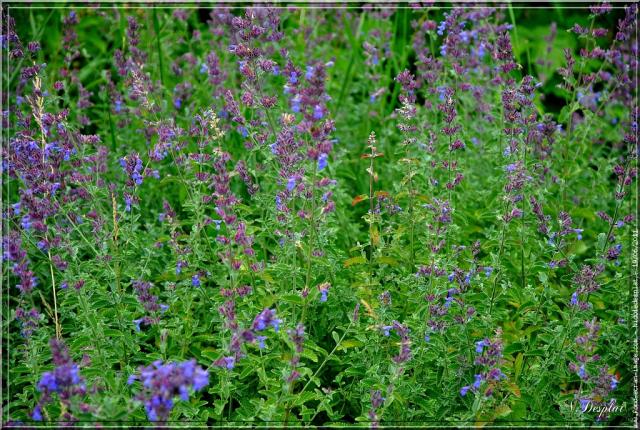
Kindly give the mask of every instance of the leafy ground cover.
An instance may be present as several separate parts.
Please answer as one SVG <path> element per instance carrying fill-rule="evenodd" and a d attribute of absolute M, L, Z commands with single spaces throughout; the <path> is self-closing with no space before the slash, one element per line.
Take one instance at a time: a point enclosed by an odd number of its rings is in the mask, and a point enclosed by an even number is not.
<path fill-rule="evenodd" d="M 637 355 L 637 5 L 597 3 L 591 6 L 528 8 L 505 5 L 464 7 L 424 2 L 395 5 L 354 4 L 277 6 L 238 4 L 178 8 L 113 5 L 2 5 L 3 146 L 2 150 L 3 422 L 8 426 L 66 425 L 141 426 L 253 425 L 269 427 L 360 426 L 635 425 L 634 385 Z"/>

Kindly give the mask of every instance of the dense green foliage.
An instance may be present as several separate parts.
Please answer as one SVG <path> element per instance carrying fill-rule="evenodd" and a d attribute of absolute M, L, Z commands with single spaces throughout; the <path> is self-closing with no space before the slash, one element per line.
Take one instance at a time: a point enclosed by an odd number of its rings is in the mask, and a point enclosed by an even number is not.
<path fill-rule="evenodd" d="M 410 6 L 166 8 L 3 6 L 3 361 L 3 422 L 14 426 L 33 422 L 202 425 L 236 422 L 286 426 L 415 424 L 422 426 L 607 424 L 631 426 L 635 422 L 634 375 L 637 352 L 637 73 L 637 7 L 523 9 L 509 6 L 468 8 L 414 4 Z"/>

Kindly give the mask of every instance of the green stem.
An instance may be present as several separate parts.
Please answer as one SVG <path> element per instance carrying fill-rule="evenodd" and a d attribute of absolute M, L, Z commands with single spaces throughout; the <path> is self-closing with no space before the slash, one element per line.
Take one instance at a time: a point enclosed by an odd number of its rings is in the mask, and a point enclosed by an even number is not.
<path fill-rule="evenodd" d="M 160 40 L 160 27 L 158 18 L 157 13 L 157 8 L 153 7 L 152 10 L 154 31 L 156 34 L 156 48 L 159 61 L 159 67 L 160 81 L 164 89 L 165 81 L 164 76 L 163 57 Z"/>

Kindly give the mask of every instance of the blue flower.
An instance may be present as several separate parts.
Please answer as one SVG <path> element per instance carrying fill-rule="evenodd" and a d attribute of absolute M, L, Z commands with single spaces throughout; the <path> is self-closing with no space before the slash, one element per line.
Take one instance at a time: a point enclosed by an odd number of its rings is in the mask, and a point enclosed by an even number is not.
<path fill-rule="evenodd" d="M 248 131 L 246 127 L 242 126 L 238 126 L 237 129 L 237 130 L 243 137 L 247 137 L 248 135 Z"/>
<path fill-rule="evenodd" d="M 306 70 L 305 79 L 309 80 L 313 78 L 314 71 L 314 67 L 310 66 L 307 66 Z"/>
<path fill-rule="evenodd" d="M 276 332 L 278 332 L 280 323 L 283 321 L 276 318 L 276 312 L 273 310 L 267 308 L 257 315 L 253 323 L 252 328 L 257 331 L 262 331 L 266 329 L 270 324 Z"/>
<path fill-rule="evenodd" d="M 290 74 L 289 79 L 289 83 L 292 84 L 296 84 L 298 81 L 298 76 L 297 72 L 293 71 Z"/>
<path fill-rule="evenodd" d="M 321 106 L 320 105 L 316 105 L 314 108 L 313 117 L 314 119 L 319 120 L 323 118 L 324 113 Z"/>
<path fill-rule="evenodd" d="M 580 403 L 581 409 L 584 413 L 590 402 L 590 399 L 580 399 L 579 401 Z"/>
<path fill-rule="evenodd" d="M 469 386 L 465 386 L 461 388 L 460 391 L 461 396 L 466 396 L 468 392 L 471 387 Z"/>
<path fill-rule="evenodd" d="M 192 277 L 192 285 L 195 287 L 200 287 L 201 285 L 200 279 L 198 274 L 194 274 Z"/>
<path fill-rule="evenodd" d="M 571 299 L 570 304 L 576 306 L 578 302 L 578 293 L 576 292 L 574 292 L 571 297 Z"/>
<path fill-rule="evenodd" d="M 586 375 L 586 371 L 584 365 L 580 366 L 580 367 L 578 371 L 578 374 L 581 379 L 585 379 Z"/>
<path fill-rule="evenodd" d="M 53 372 L 44 372 L 37 386 L 38 391 L 42 392 L 45 389 L 49 391 L 58 391 L 58 386 L 56 378 Z"/>
<path fill-rule="evenodd" d="M 265 343 L 264 343 L 267 338 L 266 336 L 257 336 L 256 338 L 258 342 L 258 345 L 259 349 L 265 349 Z"/>
<path fill-rule="evenodd" d="M 577 240 L 582 240 L 582 232 L 585 230 L 581 229 L 574 229 L 574 231 L 577 235 Z"/>
<path fill-rule="evenodd" d="M 320 302 L 326 302 L 327 300 L 327 290 L 323 290 L 319 291 L 321 292 Z"/>
<path fill-rule="evenodd" d="M 226 364 L 226 368 L 229 370 L 232 370 L 235 366 L 235 357 L 231 356 L 227 357 L 224 357 L 224 360 Z"/>
<path fill-rule="evenodd" d="M 291 100 L 291 108 L 293 112 L 298 113 L 301 111 L 301 105 L 300 98 L 297 96 Z"/>
<path fill-rule="evenodd" d="M 384 331 L 383 332 L 384 336 L 386 337 L 390 336 L 390 330 L 394 327 L 390 326 L 384 326 L 380 328 Z"/>
<path fill-rule="evenodd" d="M 137 320 L 133 320 L 133 324 L 134 323 L 136 327 L 136 331 L 138 332 L 142 331 L 141 330 L 140 326 L 143 321 L 143 319 L 135 319 Z"/>
<path fill-rule="evenodd" d="M 483 379 L 481 374 L 476 374 L 475 376 L 475 380 L 473 386 L 474 389 L 479 389 L 481 385 Z"/>
<path fill-rule="evenodd" d="M 320 171 L 327 167 L 328 163 L 328 155 L 324 153 L 321 153 L 318 158 L 317 167 L 318 170 Z"/>
<path fill-rule="evenodd" d="M 610 386 L 611 390 L 612 390 L 616 389 L 619 381 L 615 375 L 612 375 L 611 380 L 611 384 Z"/>
<path fill-rule="evenodd" d="M 36 405 L 36 406 L 33 411 L 31 416 L 33 420 L 38 421 L 42 421 L 43 418 L 41 413 L 41 409 L 40 405 Z"/>
<path fill-rule="evenodd" d="M 21 225 L 24 230 L 29 230 L 31 227 L 31 221 L 29 215 L 26 215 L 22 217 L 21 221 Z"/>
<path fill-rule="evenodd" d="M 293 177 L 288 178 L 287 185 L 286 187 L 288 191 L 292 191 L 295 188 L 296 184 L 297 181 L 295 176 L 291 176 Z"/>
<path fill-rule="evenodd" d="M 481 340 L 481 341 L 476 342 L 476 353 L 481 354 L 483 353 L 483 349 L 486 345 L 487 347 L 487 342 L 485 340 Z"/>

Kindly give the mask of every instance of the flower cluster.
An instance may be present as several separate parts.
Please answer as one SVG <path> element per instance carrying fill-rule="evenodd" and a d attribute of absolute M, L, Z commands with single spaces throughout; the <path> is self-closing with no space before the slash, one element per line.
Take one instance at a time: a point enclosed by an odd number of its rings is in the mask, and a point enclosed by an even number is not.
<path fill-rule="evenodd" d="M 575 338 L 575 342 L 577 350 L 576 356 L 576 360 L 569 363 L 569 370 L 573 373 L 577 374 L 581 381 L 580 390 L 575 394 L 583 410 L 585 404 L 590 403 L 597 405 L 606 405 L 606 400 L 612 391 L 616 389 L 619 382 L 619 376 L 615 375 L 606 365 L 597 365 L 601 360 L 600 355 L 596 353 L 598 346 L 598 341 L 600 330 L 600 324 L 595 317 L 594 319 L 585 321 L 584 326 L 587 332 Z M 605 419 L 607 414 L 598 416 L 598 419 Z"/>
<path fill-rule="evenodd" d="M 305 330 L 303 325 L 300 322 L 295 329 L 288 330 L 289 337 L 294 346 L 294 353 L 290 361 L 291 369 L 292 369 L 289 375 L 286 380 L 290 385 L 301 376 L 297 368 L 299 364 L 302 353 L 304 349 L 304 340 Z"/>
<path fill-rule="evenodd" d="M 207 371 L 198 366 L 195 360 L 191 360 L 180 363 L 164 363 L 159 360 L 146 367 L 141 367 L 138 374 L 131 375 L 127 381 L 131 385 L 138 379 L 142 384 L 143 390 L 134 397 L 143 403 L 148 417 L 150 421 L 162 423 L 166 422 L 174 406 L 175 397 L 179 397 L 183 401 L 189 401 L 190 389 L 194 391 L 200 391 L 209 384 L 209 376 Z"/>
<path fill-rule="evenodd" d="M 485 383 L 486 387 L 483 394 L 488 397 L 492 395 L 499 381 L 506 378 L 506 376 L 501 369 L 503 345 L 498 331 L 496 338 L 492 339 L 486 338 L 476 342 L 476 355 L 475 364 L 481 366 L 481 372 L 474 375 L 474 383 L 461 388 L 460 394 L 465 397 L 469 391 L 475 392 L 479 392 Z"/>
<path fill-rule="evenodd" d="M 136 330 L 140 332 L 140 324 L 150 325 L 158 322 L 159 318 L 158 313 L 159 311 L 164 312 L 168 309 L 168 305 L 160 304 L 158 302 L 158 297 L 152 294 L 151 291 L 152 285 L 148 282 L 140 280 L 136 280 L 131 283 L 135 291 L 139 301 L 143 306 L 146 312 L 151 315 L 146 315 L 142 318 L 133 321 L 136 326 Z"/>
<path fill-rule="evenodd" d="M 91 409 L 90 405 L 82 401 L 87 392 L 86 385 L 84 379 L 80 374 L 80 368 L 71 358 L 67 347 L 64 343 L 55 339 L 50 339 L 50 345 L 53 362 L 56 367 L 53 371 L 43 373 L 40 380 L 37 385 L 37 389 L 42 394 L 31 415 L 34 420 L 39 421 L 43 420 L 43 410 L 46 405 L 54 401 L 53 394 L 57 394 L 58 399 L 64 406 L 65 411 L 62 417 L 64 421 L 73 422 L 75 418 L 71 411 L 77 407 L 81 412 L 88 413 Z"/>

